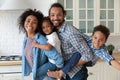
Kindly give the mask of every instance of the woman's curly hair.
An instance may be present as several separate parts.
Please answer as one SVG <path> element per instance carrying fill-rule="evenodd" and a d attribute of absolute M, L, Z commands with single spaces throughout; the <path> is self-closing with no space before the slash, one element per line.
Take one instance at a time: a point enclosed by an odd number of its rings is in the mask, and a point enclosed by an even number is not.
<path fill-rule="evenodd" d="M 21 31 L 25 33 L 26 31 L 24 27 L 24 25 L 26 18 L 30 15 L 31 15 L 35 16 L 38 20 L 38 25 L 36 30 L 36 34 L 37 32 L 41 32 L 40 27 L 41 29 L 43 16 L 42 12 L 35 10 L 37 9 L 31 10 L 33 9 L 28 9 L 26 10 L 22 13 L 18 19 L 18 25 L 20 33 Z"/>

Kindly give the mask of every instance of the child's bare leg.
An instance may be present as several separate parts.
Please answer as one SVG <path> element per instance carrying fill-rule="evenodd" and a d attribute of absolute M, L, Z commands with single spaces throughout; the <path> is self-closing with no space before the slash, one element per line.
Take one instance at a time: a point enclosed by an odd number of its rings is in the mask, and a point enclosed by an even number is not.
<path fill-rule="evenodd" d="M 60 79 L 63 77 L 64 73 L 62 70 L 58 70 L 60 71 L 49 71 L 47 72 L 48 76 L 55 78 Z"/>

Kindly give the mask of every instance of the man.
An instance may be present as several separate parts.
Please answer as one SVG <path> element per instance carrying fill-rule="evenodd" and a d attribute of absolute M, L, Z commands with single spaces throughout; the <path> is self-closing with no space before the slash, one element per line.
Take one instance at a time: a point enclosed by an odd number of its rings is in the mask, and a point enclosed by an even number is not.
<path fill-rule="evenodd" d="M 64 19 L 66 15 L 66 13 L 64 9 L 61 4 L 57 3 L 53 3 L 55 4 L 52 4 L 49 10 L 49 16 L 51 21 L 56 28 L 57 30 L 58 35 L 61 41 L 62 54 L 65 62 L 66 64 L 68 60 L 69 62 L 69 60 L 74 53 L 80 53 L 81 55 L 81 60 L 84 62 L 82 63 L 90 61 L 92 56 L 92 53 L 89 47 L 86 42 L 82 36 L 82 35 L 76 28 L 71 25 L 66 23 Z M 88 74 L 87 75 L 87 70 L 86 66 L 82 66 L 82 69 L 81 66 L 75 66 L 68 74 L 64 80 L 87 80 Z M 49 75 L 49 72 L 48 73 Z"/>

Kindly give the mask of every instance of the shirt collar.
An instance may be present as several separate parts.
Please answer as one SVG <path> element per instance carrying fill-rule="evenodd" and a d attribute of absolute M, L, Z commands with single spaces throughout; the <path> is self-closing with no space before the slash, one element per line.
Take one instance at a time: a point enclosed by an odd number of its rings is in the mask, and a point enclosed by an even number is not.
<path fill-rule="evenodd" d="M 34 39 L 38 39 L 40 35 L 40 33 L 36 33 L 34 37 Z M 27 37 L 27 33 L 25 36 L 26 40 L 28 36 Z"/>
<path fill-rule="evenodd" d="M 104 45 L 99 48 L 94 48 L 93 43 L 91 47 L 95 50 L 99 50 L 103 48 L 104 48 L 105 45 Z"/>
<path fill-rule="evenodd" d="M 60 32 L 64 32 L 65 30 L 66 23 L 65 20 L 58 31 L 60 34 Z"/>

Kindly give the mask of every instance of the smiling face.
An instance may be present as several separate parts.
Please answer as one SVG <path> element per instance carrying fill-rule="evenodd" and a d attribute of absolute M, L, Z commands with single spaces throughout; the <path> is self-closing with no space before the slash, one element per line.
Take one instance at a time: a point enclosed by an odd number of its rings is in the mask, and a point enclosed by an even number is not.
<path fill-rule="evenodd" d="M 50 12 L 49 16 L 51 20 L 51 21 L 56 28 L 59 28 L 62 24 L 64 20 L 65 15 L 62 10 L 62 8 L 58 7 L 53 7 L 50 9 Z"/>
<path fill-rule="evenodd" d="M 92 41 L 94 48 L 99 48 L 104 45 L 106 41 L 106 37 L 102 32 L 98 31 L 94 32 L 94 34 L 92 36 Z"/>
<path fill-rule="evenodd" d="M 36 17 L 32 15 L 31 15 L 27 17 L 24 24 L 25 29 L 27 33 L 35 33 L 36 30 L 38 26 L 38 21 Z"/>
<path fill-rule="evenodd" d="M 46 34 L 47 35 L 53 32 L 54 27 L 52 26 L 48 20 L 44 20 L 46 21 L 43 21 L 42 25 L 42 29 L 45 35 Z"/>

